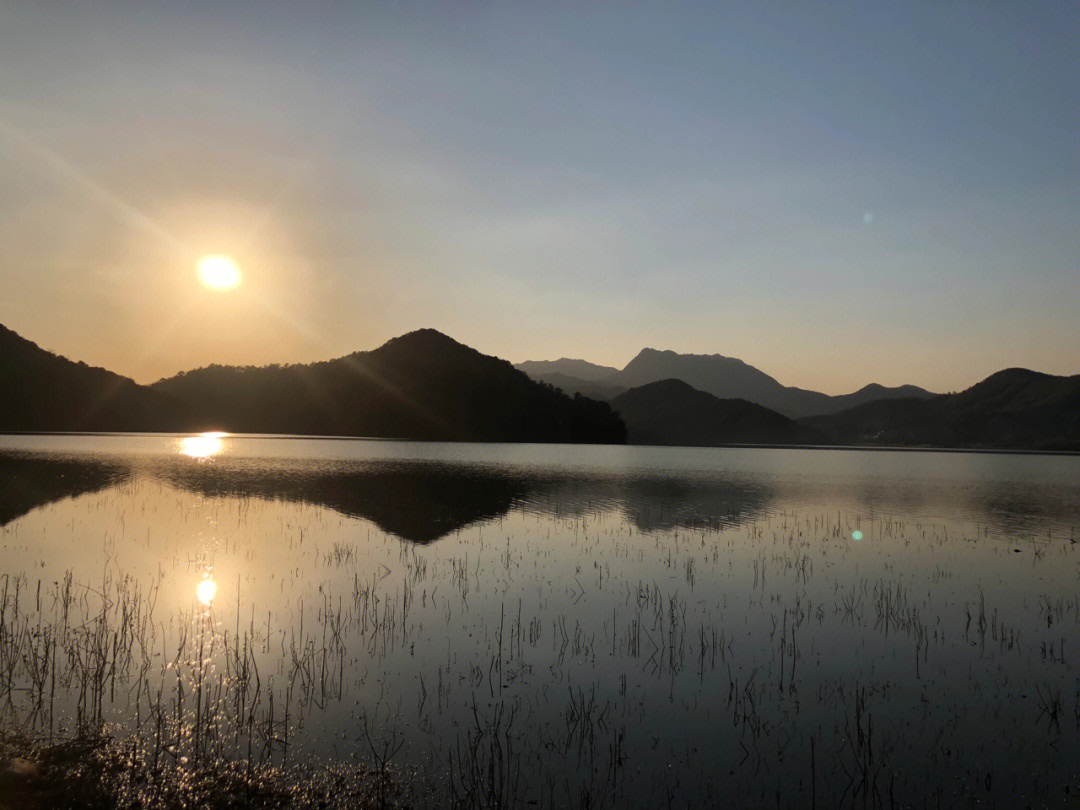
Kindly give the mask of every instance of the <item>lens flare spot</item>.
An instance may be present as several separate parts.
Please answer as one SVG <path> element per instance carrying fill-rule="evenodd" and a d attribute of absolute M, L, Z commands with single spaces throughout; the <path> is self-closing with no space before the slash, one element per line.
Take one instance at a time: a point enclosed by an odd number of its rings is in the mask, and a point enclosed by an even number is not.
<path fill-rule="evenodd" d="M 852 531 L 851 536 L 854 541 L 861 541 L 864 536 L 861 530 L 855 529 L 857 530 Z"/>
<path fill-rule="evenodd" d="M 199 582 L 196 586 L 196 596 L 199 602 L 205 606 L 210 606 L 215 598 L 218 587 L 216 582 L 208 578 Z"/>

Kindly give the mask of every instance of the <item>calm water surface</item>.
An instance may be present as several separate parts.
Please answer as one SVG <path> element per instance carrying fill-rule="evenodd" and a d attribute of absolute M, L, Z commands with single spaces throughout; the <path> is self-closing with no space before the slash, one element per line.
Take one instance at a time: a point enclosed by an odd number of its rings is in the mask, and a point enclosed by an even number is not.
<path fill-rule="evenodd" d="M 1080 793 L 1080 611 L 1080 457 L 956 453 L 444 444 L 215 436 L 0 436 L 0 717 L 43 736 L 68 734 L 81 723 L 109 723 L 165 763 L 200 755 L 275 761 L 387 761 L 417 790 L 418 802 L 555 806 L 695 806 L 736 796 L 744 806 L 992 806 L 1068 804 Z"/>

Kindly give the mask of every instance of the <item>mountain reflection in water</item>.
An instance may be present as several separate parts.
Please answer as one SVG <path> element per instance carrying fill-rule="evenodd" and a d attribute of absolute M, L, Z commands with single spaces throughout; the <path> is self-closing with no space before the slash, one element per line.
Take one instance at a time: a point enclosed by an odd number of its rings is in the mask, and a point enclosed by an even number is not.
<path fill-rule="evenodd" d="M 529 483 L 500 471 L 418 463 L 377 465 L 321 464 L 311 467 L 297 464 L 279 465 L 255 465 L 232 461 L 210 465 L 164 464 L 154 469 L 153 474 L 170 485 L 209 496 L 253 497 L 305 503 L 330 508 L 344 515 L 369 520 L 384 531 L 416 543 L 427 544 L 471 524 L 501 517 L 526 496 Z"/>
<path fill-rule="evenodd" d="M 737 484 L 719 477 L 689 483 L 662 476 L 589 475 L 480 464 L 459 464 L 424 461 L 397 462 L 254 465 L 248 460 L 226 460 L 210 465 L 192 465 L 172 462 L 155 467 L 154 475 L 174 486 L 212 496 L 256 497 L 300 502 L 329 508 L 347 516 L 369 520 L 383 530 L 415 543 L 427 544 L 470 525 L 497 519 L 515 508 L 563 517 L 582 517 L 621 507 L 641 530 L 702 523 L 733 525 L 764 513 L 771 498 L 769 488 L 744 481 Z"/>
<path fill-rule="evenodd" d="M 37 455 L 0 453 L 0 526 L 8 524 L 36 508 L 67 498 L 102 490 L 121 483 L 133 474 L 130 465 L 123 462 L 93 458 L 71 458 Z"/>
<path fill-rule="evenodd" d="M 48 502 L 109 487 L 134 475 L 147 475 L 170 486 L 212 497 L 251 497 L 309 504 L 329 508 L 349 517 L 368 520 L 386 532 L 415 543 L 428 544 L 472 524 L 495 520 L 516 508 L 559 517 L 578 518 L 620 508 L 641 531 L 693 525 L 735 525 L 765 513 L 774 494 L 763 482 L 714 476 L 683 479 L 664 474 L 602 475 L 492 465 L 421 461 L 346 462 L 219 458 L 210 463 L 195 463 L 184 457 L 141 458 L 130 461 L 0 455 L 0 472 L 20 485 L 6 487 L 0 497 L 0 514 L 4 524 Z"/>
<path fill-rule="evenodd" d="M 229 437 L 219 454 L 203 456 L 177 451 L 175 439 L 120 437 L 131 449 L 123 453 L 110 449 L 124 444 L 114 438 L 8 437 L 9 449 L 0 451 L 0 526 L 55 501 L 105 489 L 138 478 L 206 496 L 270 499 L 329 508 L 347 517 L 368 520 L 386 532 L 415 543 L 427 544 L 472 525 L 497 520 L 515 509 L 555 518 L 584 519 L 618 511 L 639 531 L 739 526 L 778 510 L 835 512 L 843 509 L 870 517 L 937 521 L 954 518 L 988 526 L 1011 536 L 1044 535 L 1051 524 L 1075 540 L 1073 524 L 1080 509 L 1080 489 L 1075 484 L 1073 458 L 965 454 L 814 451 L 685 450 L 673 455 L 668 448 L 593 451 L 588 448 L 443 444 L 304 442 Z"/>

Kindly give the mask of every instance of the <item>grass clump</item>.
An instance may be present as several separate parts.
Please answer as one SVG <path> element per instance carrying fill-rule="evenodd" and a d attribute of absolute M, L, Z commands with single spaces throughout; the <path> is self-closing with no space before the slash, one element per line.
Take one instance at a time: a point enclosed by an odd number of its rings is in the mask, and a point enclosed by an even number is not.
<path fill-rule="evenodd" d="M 93 810 L 254 810 L 286 808 L 359 808 L 405 808 L 411 805 L 403 796 L 402 780 L 384 768 L 377 770 L 344 763 L 280 766 L 211 759 L 150 765 L 131 743 L 118 742 L 105 732 L 84 732 L 74 738 L 48 744 L 18 731 L 0 729 L 0 810 L 44 810 L 48 809 Z"/>

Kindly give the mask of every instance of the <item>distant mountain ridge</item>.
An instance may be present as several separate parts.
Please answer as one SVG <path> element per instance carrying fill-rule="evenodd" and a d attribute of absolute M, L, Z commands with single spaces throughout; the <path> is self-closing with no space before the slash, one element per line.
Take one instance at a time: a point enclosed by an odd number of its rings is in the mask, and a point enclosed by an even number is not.
<path fill-rule="evenodd" d="M 553 386 L 571 395 L 578 394 L 583 396 L 610 402 L 613 398 L 626 391 L 627 387 L 604 381 L 590 381 L 557 372 L 553 372 L 533 378 L 537 380 Z"/>
<path fill-rule="evenodd" d="M 553 374 L 559 374 L 589 382 L 601 381 L 619 372 L 616 368 L 594 364 L 584 360 L 563 358 L 553 361 L 526 361 L 514 365 L 520 370 L 531 376 L 545 376 Z"/>
<path fill-rule="evenodd" d="M 802 423 L 824 432 L 834 442 L 853 445 L 918 446 L 953 448 L 1014 449 L 1080 451 L 1080 375 L 1064 377 L 1014 368 L 998 372 L 964 391 L 922 399 L 881 400 L 867 403 L 840 413 L 804 419 Z"/>
<path fill-rule="evenodd" d="M 741 399 L 766 407 L 792 419 L 837 412 L 877 399 L 926 398 L 934 395 L 912 384 L 891 388 L 875 384 L 868 385 L 850 394 L 835 396 L 783 385 L 774 378 L 741 360 L 720 355 L 681 354 L 668 350 L 645 348 L 623 368 L 605 376 L 595 376 L 588 380 L 590 390 L 599 395 L 617 396 L 623 390 L 667 379 L 677 379 L 720 399 Z M 586 379 L 572 371 L 587 361 L 562 359 L 558 361 L 532 361 L 516 366 L 540 380 L 546 381 L 571 393 L 578 391 L 584 394 Z M 607 368 L 593 365 L 596 370 Z"/>

